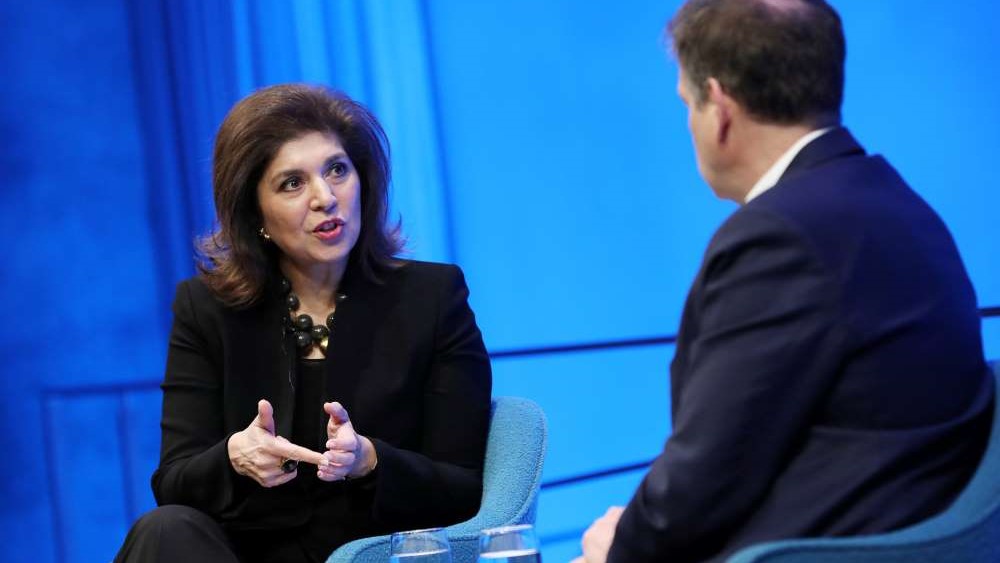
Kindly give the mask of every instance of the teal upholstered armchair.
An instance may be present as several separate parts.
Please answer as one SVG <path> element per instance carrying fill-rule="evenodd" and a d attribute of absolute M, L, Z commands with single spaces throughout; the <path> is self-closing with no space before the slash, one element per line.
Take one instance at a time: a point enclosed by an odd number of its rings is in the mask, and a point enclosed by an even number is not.
<path fill-rule="evenodd" d="M 905 562 L 938 563 L 994 563 L 1000 561 L 1000 401 L 996 402 L 994 413 L 993 428 L 986 451 L 978 469 L 964 491 L 948 509 L 935 517 L 910 527 L 890 533 L 852 538 L 809 539 L 777 541 L 749 547 L 733 555 L 727 563 L 901 563 Z M 1000 391 L 1000 361 L 993 364 L 994 375 Z"/>
<path fill-rule="evenodd" d="M 483 498 L 478 514 L 469 520 L 447 528 L 454 563 L 474 563 L 478 557 L 478 534 L 481 529 L 523 523 L 534 523 L 547 438 L 547 429 L 544 415 L 539 406 L 530 400 L 511 397 L 497 397 L 493 402 L 484 470 Z M 328 558 L 328 563 L 387 563 L 389 555 L 389 535 L 357 540 L 340 547 Z"/>

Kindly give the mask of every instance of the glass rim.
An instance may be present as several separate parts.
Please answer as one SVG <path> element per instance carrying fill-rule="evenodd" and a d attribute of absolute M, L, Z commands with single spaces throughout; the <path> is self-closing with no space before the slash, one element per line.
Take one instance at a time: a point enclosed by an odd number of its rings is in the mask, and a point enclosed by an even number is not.
<path fill-rule="evenodd" d="M 498 535 L 506 533 L 534 529 L 532 524 L 524 523 L 526 524 L 516 524 L 484 529 L 481 532 L 482 535 L 491 536 Z"/>
<path fill-rule="evenodd" d="M 411 530 L 392 532 L 390 536 L 402 536 L 419 534 L 426 533 L 433 533 L 437 532 L 444 531 L 444 527 L 436 527 L 434 528 L 427 528 L 423 529 Z"/>

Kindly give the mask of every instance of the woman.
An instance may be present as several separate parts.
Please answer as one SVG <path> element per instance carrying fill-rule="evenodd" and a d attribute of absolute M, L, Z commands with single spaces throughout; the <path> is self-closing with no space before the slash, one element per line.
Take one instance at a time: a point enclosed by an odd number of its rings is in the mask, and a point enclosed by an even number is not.
<path fill-rule="evenodd" d="M 261 90 L 240 101 L 225 118 L 215 141 L 213 184 L 219 229 L 203 241 L 199 275 L 178 285 L 163 393 L 161 461 L 151 480 L 158 507 L 136 522 L 118 556 L 119 561 L 323 561 L 338 546 L 352 539 L 393 531 L 451 524 L 471 517 L 478 509 L 490 403 L 491 375 L 487 354 L 467 300 L 468 290 L 458 267 L 395 259 L 401 247 L 398 229 L 387 227 L 388 145 L 381 127 L 366 109 L 341 94 L 305 85 L 279 85 Z"/>

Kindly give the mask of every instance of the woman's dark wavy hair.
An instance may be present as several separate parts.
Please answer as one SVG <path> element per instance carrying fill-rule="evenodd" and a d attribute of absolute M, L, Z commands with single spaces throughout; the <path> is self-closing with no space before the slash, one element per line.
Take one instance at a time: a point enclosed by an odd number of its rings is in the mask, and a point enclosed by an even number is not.
<path fill-rule="evenodd" d="M 377 283 L 381 274 L 397 265 L 395 257 L 404 247 L 399 224 L 388 225 L 388 191 L 390 180 L 389 144 L 381 125 L 367 109 L 344 94 L 324 87 L 301 84 L 282 84 L 261 89 L 241 100 L 229 111 L 216 136 L 213 159 L 213 191 L 218 223 L 216 230 L 197 241 L 199 275 L 210 290 L 227 305 L 239 308 L 248 306 L 259 300 L 276 275 L 279 250 L 259 235 L 263 222 L 257 195 L 257 187 L 264 172 L 283 144 L 310 132 L 331 133 L 337 136 L 360 176 L 362 222 L 358 240 L 350 254 L 348 268 Z"/>

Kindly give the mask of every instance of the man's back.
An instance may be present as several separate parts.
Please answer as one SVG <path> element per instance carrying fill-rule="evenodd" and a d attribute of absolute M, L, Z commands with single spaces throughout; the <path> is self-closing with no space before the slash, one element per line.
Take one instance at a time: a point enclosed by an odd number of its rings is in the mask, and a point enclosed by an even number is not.
<path fill-rule="evenodd" d="M 846 43 L 839 14 L 824 0 L 686 0 L 666 27 L 679 65 L 678 94 L 685 105 L 699 172 L 716 195 L 742 205 L 714 235 L 685 305 L 671 376 L 673 432 L 626 509 L 611 509 L 584 533 L 583 548 L 587 562 L 718 561 L 745 545 L 780 538 L 869 534 L 894 529 L 925 518 L 945 508 L 962 489 L 979 462 L 987 438 L 995 392 L 984 361 L 975 296 L 954 243 L 944 224 L 881 157 L 869 157 L 840 124 Z"/>
<path fill-rule="evenodd" d="M 845 130 L 835 129 L 805 147 L 776 186 L 737 211 L 716 233 L 688 298 L 672 370 L 674 432 L 619 525 L 610 560 L 639 562 L 653 553 L 668 554 L 672 560 L 700 560 L 727 555 L 741 546 L 782 537 L 853 535 L 890 530 L 925 518 L 945 508 L 963 487 L 983 450 L 990 420 L 992 383 L 984 363 L 974 294 L 950 235 L 940 220 L 880 157 L 867 157 Z"/>

